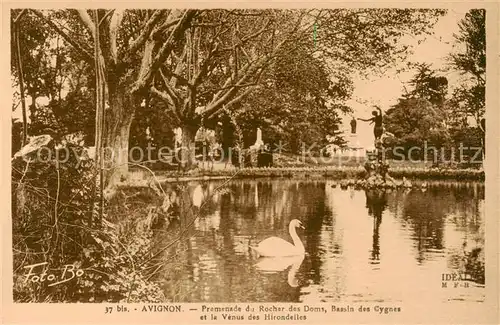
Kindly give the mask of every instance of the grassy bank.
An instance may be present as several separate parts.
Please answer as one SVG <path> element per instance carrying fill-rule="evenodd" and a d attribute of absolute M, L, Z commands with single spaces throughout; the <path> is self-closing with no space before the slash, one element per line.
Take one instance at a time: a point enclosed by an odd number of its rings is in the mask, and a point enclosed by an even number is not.
<path fill-rule="evenodd" d="M 229 177 L 241 179 L 242 178 L 290 178 L 299 179 L 310 178 L 333 179 L 337 180 L 346 179 L 355 179 L 364 178 L 366 170 L 362 167 L 330 167 L 281 167 L 261 168 L 221 169 L 217 170 L 195 169 L 187 172 L 169 171 L 155 171 L 153 176 L 152 172 L 144 168 L 135 167 L 131 170 L 129 179 L 125 184 L 129 186 L 140 186 L 155 178 L 161 182 L 177 182 L 197 180 L 208 180 L 225 179 Z M 472 169 L 437 169 L 421 167 L 393 167 L 388 171 L 392 177 L 398 179 L 406 178 L 414 180 L 464 180 L 484 181 L 484 170 Z"/>

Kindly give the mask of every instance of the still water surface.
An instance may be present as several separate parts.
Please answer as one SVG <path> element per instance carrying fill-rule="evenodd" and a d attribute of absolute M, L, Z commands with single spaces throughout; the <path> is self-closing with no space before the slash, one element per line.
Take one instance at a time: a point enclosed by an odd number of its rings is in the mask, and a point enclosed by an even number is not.
<path fill-rule="evenodd" d="M 180 302 L 258 302 L 351 303 L 374 302 L 395 303 L 404 302 L 425 303 L 453 301 L 480 302 L 484 300 L 484 286 L 472 280 L 453 289 L 453 282 L 448 282 L 448 288 L 442 288 L 442 274 L 464 271 L 464 252 L 477 247 L 484 247 L 484 185 L 472 183 L 455 184 L 431 183 L 425 191 L 418 189 L 402 191 L 380 192 L 349 189 L 343 190 L 328 181 L 261 180 L 257 181 L 235 181 L 228 184 L 224 194 L 215 193 L 221 182 L 191 183 L 185 188 L 190 206 L 184 201 L 180 205 L 188 221 L 183 225 L 174 228 L 173 223 L 157 231 L 155 237 L 158 243 L 168 243 L 183 227 L 188 230 L 182 244 L 162 252 L 163 258 L 176 260 L 161 270 L 156 280 L 160 282 L 168 299 Z M 301 219 L 306 229 L 297 231 L 306 249 L 305 258 L 258 258 L 248 247 L 273 235 L 291 241 L 287 224 L 293 219 Z"/>

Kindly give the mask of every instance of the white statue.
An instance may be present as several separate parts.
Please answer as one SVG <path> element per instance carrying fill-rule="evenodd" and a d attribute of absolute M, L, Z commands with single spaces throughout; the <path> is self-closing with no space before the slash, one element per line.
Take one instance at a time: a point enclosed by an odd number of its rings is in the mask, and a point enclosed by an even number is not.
<path fill-rule="evenodd" d="M 255 143 L 249 148 L 254 149 L 260 149 L 264 144 L 262 140 L 262 132 L 260 128 L 257 128 L 257 138 Z"/>

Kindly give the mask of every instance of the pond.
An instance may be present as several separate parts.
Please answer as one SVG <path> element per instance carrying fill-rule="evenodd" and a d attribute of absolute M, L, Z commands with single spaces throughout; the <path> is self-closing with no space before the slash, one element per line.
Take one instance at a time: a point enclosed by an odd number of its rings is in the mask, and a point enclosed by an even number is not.
<path fill-rule="evenodd" d="M 169 301 L 186 302 L 270 302 L 337 303 L 382 302 L 393 303 L 424 299 L 428 302 L 464 301 L 481 302 L 485 299 L 484 277 L 484 185 L 479 183 L 429 183 L 427 188 L 395 191 L 369 191 L 353 189 L 342 190 L 332 181 L 260 180 L 234 180 L 220 188 L 222 182 L 189 183 L 182 186 L 180 209 L 183 222 L 172 221 L 155 230 L 156 247 L 165 264 L 156 277 Z M 297 231 L 306 249 L 305 257 L 279 258 L 259 258 L 249 247 L 271 236 L 276 236 L 292 242 L 287 226 L 292 219 L 300 219 L 306 229 Z M 466 280 L 458 282 L 445 281 L 453 274 L 471 271 Z M 166 247 L 180 232 L 184 235 L 179 245 Z"/>

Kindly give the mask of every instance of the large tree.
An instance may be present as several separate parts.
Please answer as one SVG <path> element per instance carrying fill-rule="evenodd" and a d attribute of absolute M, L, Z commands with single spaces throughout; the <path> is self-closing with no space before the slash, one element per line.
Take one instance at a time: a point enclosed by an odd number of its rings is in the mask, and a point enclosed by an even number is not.
<path fill-rule="evenodd" d="M 461 72 L 463 78 L 459 87 L 455 90 L 451 99 L 452 110 L 454 115 L 461 117 L 462 124 L 462 128 L 468 127 L 467 118 L 472 117 L 484 137 L 485 130 L 481 123 L 485 113 L 485 96 L 486 74 L 486 40 L 485 19 L 486 13 L 484 9 L 471 9 L 459 23 L 459 33 L 454 35 L 459 49 L 458 51 L 451 54 L 450 59 L 452 67 Z"/>
<path fill-rule="evenodd" d="M 388 131 L 394 135 L 395 145 L 401 146 L 407 149 L 417 146 L 421 148 L 425 141 L 430 145 L 440 147 L 444 144 L 448 136 L 447 131 L 443 123 L 445 115 L 441 107 L 433 105 L 428 100 L 414 97 L 414 98 L 403 98 L 399 100 L 397 104 L 392 107 L 386 112 L 384 120 L 385 126 Z"/>
<path fill-rule="evenodd" d="M 181 162 L 184 167 L 190 167 L 194 160 L 194 136 L 202 122 L 214 119 L 220 111 L 231 107 L 259 86 L 264 72 L 283 45 L 300 35 L 304 24 L 305 11 L 263 10 L 214 10 L 205 12 L 197 17 L 179 42 L 180 46 L 174 48 L 172 58 L 164 63 L 157 78 L 151 88 L 152 93 L 164 101 L 175 124 L 182 128 L 182 147 Z"/>
<path fill-rule="evenodd" d="M 14 109 L 22 108 L 23 120 L 29 119 L 30 123 L 26 123 L 26 129 L 23 136 L 40 134 L 47 126 L 47 113 L 39 110 L 38 99 L 46 98 L 48 102 L 61 99 L 64 86 L 68 81 L 69 57 L 68 49 L 63 43 L 62 39 L 52 30 L 43 28 L 40 19 L 35 15 L 26 10 L 13 10 L 11 22 L 11 64 L 13 87 L 20 90 L 16 93 L 20 96 L 14 100 Z"/>
<path fill-rule="evenodd" d="M 408 84 L 414 88 L 404 96 L 408 98 L 414 97 L 428 100 L 432 105 L 442 106 L 445 102 L 448 91 L 448 81 L 446 77 L 438 75 L 436 71 L 432 70 L 431 65 L 426 63 L 421 63 L 416 65 L 417 72 Z"/>
<path fill-rule="evenodd" d="M 177 42 L 192 20 L 199 12 L 195 10 L 97 10 L 97 16 L 90 11 L 84 10 L 33 11 L 51 30 L 56 32 L 77 53 L 78 57 L 90 67 L 94 67 L 94 55 L 95 45 L 98 44 L 97 53 L 100 63 L 104 95 L 108 107 L 105 111 L 105 120 L 102 137 L 102 146 L 113 149 L 113 155 L 106 158 L 109 163 L 104 183 L 112 185 L 128 172 L 128 152 L 130 127 L 136 110 L 149 91 L 149 87 L 160 66 L 170 55 Z M 96 35 L 99 35 L 99 42 L 96 42 Z M 96 72 L 92 71 L 95 79 Z"/>
<path fill-rule="evenodd" d="M 255 90 L 252 94 L 241 101 L 241 105 L 235 106 L 232 112 L 244 132 L 245 139 L 245 146 L 251 145 L 255 140 L 255 128 L 258 126 L 264 129 L 264 141 L 268 143 L 276 143 L 281 142 L 279 149 L 296 153 L 301 150 L 301 144 L 314 145 L 317 151 L 327 142 L 327 136 L 334 136 L 340 122 L 340 114 L 350 109 L 342 103 L 351 96 L 353 88 L 349 76 L 343 71 L 330 71 L 326 63 L 314 54 L 314 50 L 308 42 L 290 44 L 284 47 L 276 57 L 275 63 L 263 77 L 262 86 Z"/>
<path fill-rule="evenodd" d="M 388 132 L 392 133 L 394 137 L 391 142 L 391 146 L 398 146 L 404 149 L 406 154 L 411 147 L 417 147 L 421 148 L 426 141 L 429 146 L 433 146 L 438 149 L 447 144 L 449 137 L 448 129 L 446 124 L 447 116 L 447 104 L 446 99 L 448 83 L 446 77 L 440 75 L 427 64 L 418 64 L 416 73 L 409 83 L 410 91 L 398 99 L 398 103 L 386 111 L 384 119 L 384 125 Z M 425 157 L 421 150 L 419 158 Z"/>

